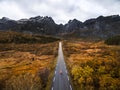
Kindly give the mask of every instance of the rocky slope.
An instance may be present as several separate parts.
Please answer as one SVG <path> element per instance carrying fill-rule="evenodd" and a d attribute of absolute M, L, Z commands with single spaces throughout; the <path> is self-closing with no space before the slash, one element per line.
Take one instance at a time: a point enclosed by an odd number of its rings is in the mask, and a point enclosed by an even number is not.
<path fill-rule="evenodd" d="M 92 37 L 96 36 L 95 37 L 105 38 L 116 35 L 116 34 L 120 34 L 120 16 L 118 15 L 112 15 L 114 16 L 109 16 L 105 17 L 101 16 L 95 19 L 91 19 L 84 22 L 84 26 L 85 30 L 91 32 L 87 34 L 90 36 L 94 36 Z M 86 34 L 85 32 L 84 34 Z"/>
<path fill-rule="evenodd" d="M 53 19 L 52 18 L 47 16 L 43 17 L 41 16 L 33 17 L 28 19 L 24 19 L 18 20 L 17 21 L 9 19 L 5 17 L 4 16 L 1 20 L 0 18 L 0 30 L 11 30 L 18 31 L 26 33 L 35 33 L 45 35 L 53 35 L 57 36 L 57 35 L 61 36 L 65 36 L 82 37 L 88 37 L 95 38 L 93 37 L 105 39 L 106 38 L 116 35 L 120 34 L 120 16 L 118 15 L 111 15 L 113 16 L 109 16 L 103 17 L 105 16 L 100 16 L 97 18 L 90 19 L 85 21 L 86 22 L 82 22 L 80 21 L 75 19 L 68 21 L 68 23 L 64 25 L 62 24 L 59 25 L 55 23 Z"/>

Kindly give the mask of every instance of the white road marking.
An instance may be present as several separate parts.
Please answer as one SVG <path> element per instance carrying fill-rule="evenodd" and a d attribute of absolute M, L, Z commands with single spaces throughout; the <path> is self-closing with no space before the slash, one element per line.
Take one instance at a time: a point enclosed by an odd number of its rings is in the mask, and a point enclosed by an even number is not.
<path fill-rule="evenodd" d="M 55 73 L 56 75 L 56 70 Z"/>
<path fill-rule="evenodd" d="M 54 76 L 53 83 L 55 81 L 55 77 Z"/>
<path fill-rule="evenodd" d="M 53 90 L 53 86 L 52 89 L 50 90 Z"/>
<path fill-rule="evenodd" d="M 67 69 L 66 72 L 67 74 Z"/>
<path fill-rule="evenodd" d="M 70 86 L 70 90 L 72 90 L 71 84 Z"/>
<path fill-rule="evenodd" d="M 69 82 L 69 77 L 67 75 L 68 80 Z"/>

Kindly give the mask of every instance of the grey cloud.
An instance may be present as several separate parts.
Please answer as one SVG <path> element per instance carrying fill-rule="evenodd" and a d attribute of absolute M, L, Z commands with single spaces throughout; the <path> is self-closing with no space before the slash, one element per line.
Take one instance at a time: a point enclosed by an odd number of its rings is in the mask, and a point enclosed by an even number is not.
<path fill-rule="evenodd" d="M 54 20 L 58 23 L 65 23 L 70 19 L 76 18 L 82 21 L 85 21 L 87 19 L 97 17 L 100 15 L 107 15 L 116 14 L 120 14 L 120 0 L 0 0 L 0 17 L 6 16 L 13 19 L 27 18 L 39 15 L 44 16 L 49 16 L 53 17 Z M 4 4 L 4 8 L 3 6 Z"/>

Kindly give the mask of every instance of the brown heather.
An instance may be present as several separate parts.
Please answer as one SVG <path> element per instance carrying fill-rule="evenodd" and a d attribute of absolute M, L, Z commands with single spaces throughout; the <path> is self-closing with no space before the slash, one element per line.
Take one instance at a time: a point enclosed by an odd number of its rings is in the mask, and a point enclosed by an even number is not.
<path fill-rule="evenodd" d="M 95 42 L 89 41 L 84 41 L 82 40 L 78 42 L 73 41 L 69 42 L 70 41 L 65 41 L 63 45 L 64 49 L 64 52 L 66 60 L 67 66 L 69 70 L 72 82 L 73 82 L 74 90 L 119 90 L 120 88 L 120 46 L 112 46 L 106 45 L 105 46 L 104 41 Z"/>
<path fill-rule="evenodd" d="M 49 78 L 51 81 L 52 77 L 51 74 L 54 70 L 55 64 L 55 58 L 57 57 L 58 43 L 59 42 L 51 42 L 49 41 L 44 44 L 42 43 L 44 42 L 28 43 L 29 42 L 23 43 L 16 43 L 13 41 L 14 42 L 4 43 L 0 43 L 0 90 L 45 90 L 49 85 L 48 86 Z M 15 35 L 14 32 L 9 32 L 11 33 L 14 35 Z M 6 35 L 6 38 L 4 35 L 4 38 L 8 39 Z M 8 34 L 10 33 L 6 33 L 4 34 Z M 34 38 L 33 35 L 32 38 Z M 42 38 L 43 40 L 45 39 L 43 38 Z"/>

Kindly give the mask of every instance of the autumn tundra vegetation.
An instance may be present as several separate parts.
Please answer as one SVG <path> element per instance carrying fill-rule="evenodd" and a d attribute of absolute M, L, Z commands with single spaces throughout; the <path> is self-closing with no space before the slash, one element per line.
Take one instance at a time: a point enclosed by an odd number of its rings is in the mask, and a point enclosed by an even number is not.
<path fill-rule="evenodd" d="M 64 41 L 63 47 L 65 58 L 70 75 L 74 90 L 120 90 L 120 45 L 108 45 L 105 43 L 112 42 L 117 42 L 111 38 L 106 41 L 107 42 L 103 41 L 85 40 L 81 40 L 77 41 L 78 40 L 70 41 Z"/>
<path fill-rule="evenodd" d="M 0 90 L 49 90 L 53 74 L 55 66 L 58 48 L 58 40 L 60 39 L 52 38 L 54 37 L 35 35 L 25 34 L 21 33 L 8 31 L 9 32 L 0 32 Z"/>
<path fill-rule="evenodd" d="M 48 36 L 43 36 L 32 34 L 25 34 L 11 31 L 3 32 L 1 30 L 0 35 L 0 90 L 50 90 L 51 84 L 52 84 L 52 80 L 56 63 L 56 59 L 58 55 L 58 43 L 59 39 L 57 38 L 52 37 Z M 75 39 L 63 41 L 63 48 L 65 60 L 70 77 L 70 81 L 72 82 L 72 86 L 74 90 L 120 90 L 120 36 L 115 36 L 102 41 L 103 40 L 89 40 L 85 39 L 77 40 L 79 39 L 73 40 Z"/>

